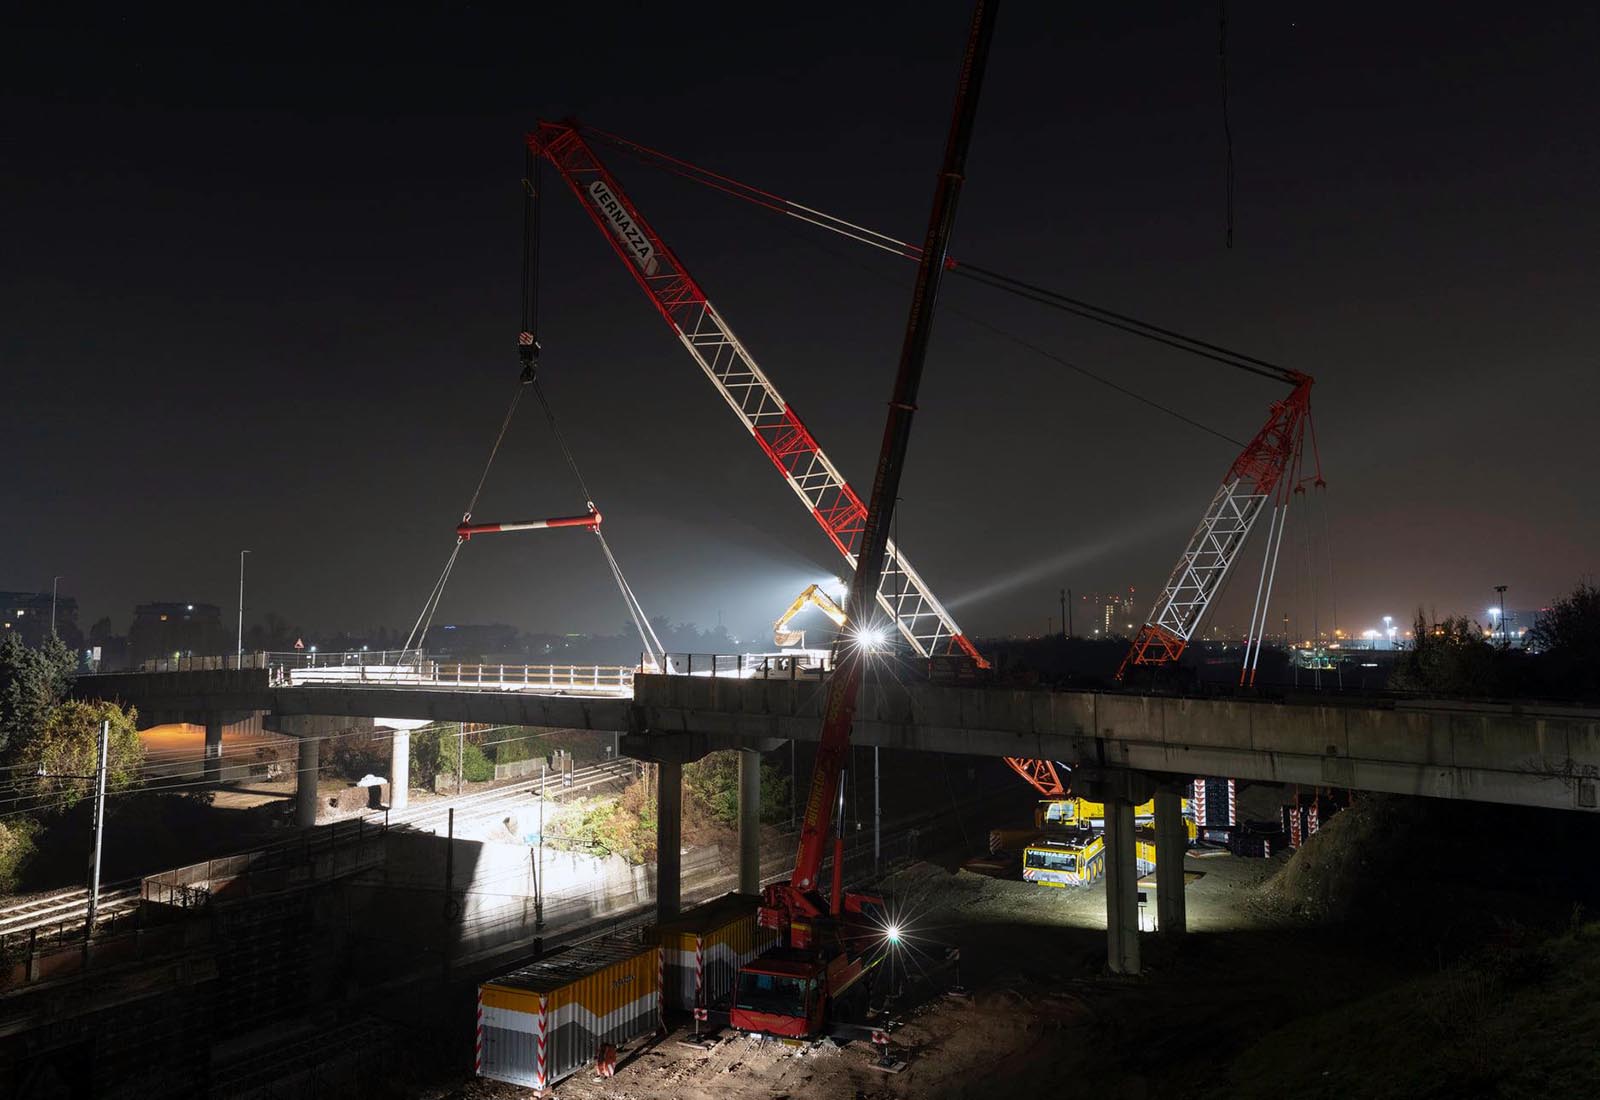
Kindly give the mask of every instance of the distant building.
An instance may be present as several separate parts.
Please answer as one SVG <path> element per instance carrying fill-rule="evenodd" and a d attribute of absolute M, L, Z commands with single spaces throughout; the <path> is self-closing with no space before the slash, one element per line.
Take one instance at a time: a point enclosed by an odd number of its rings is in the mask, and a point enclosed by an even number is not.
<path fill-rule="evenodd" d="M 20 636 L 24 643 L 32 647 L 39 647 L 51 633 L 52 596 L 51 592 L 0 592 L 0 634 L 14 633 Z M 77 624 L 78 605 L 75 598 L 57 593 L 55 600 L 55 627 L 57 635 L 71 648 L 78 649 L 82 641 L 81 631 Z"/>
<path fill-rule="evenodd" d="M 1103 637 L 1131 635 L 1141 622 L 1135 602 L 1135 588 L 1129 587 L 1125 592 L 1091 593 L 1078 597 L 1090 610 L 1090 623 L 1095 633 Z"/>
<path fill-rule="evenodd" d="M 129 660 L 136 667 L 149 659 L 177 656 L 218 655 L 233 652 L 235 638 L 223 622 L 220 607 L 206 603 L 159 602 L 138 605 L 128 634 Z"/>

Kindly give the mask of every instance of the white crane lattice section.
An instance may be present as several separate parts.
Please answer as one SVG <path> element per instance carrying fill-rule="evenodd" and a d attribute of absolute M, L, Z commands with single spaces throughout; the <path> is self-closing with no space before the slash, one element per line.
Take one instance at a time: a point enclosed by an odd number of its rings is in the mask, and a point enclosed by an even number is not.
<path fill-rule="evenodd" d="M 835 466 L 816 443 L 712 304 L 703 301 L 690 319 L 675 311 L 674 324 L 684 345 L 751 434 L 757 438 L 803 503 L 818 519 L 852 567 L 866 509 Z M 909 645 L 922 657 L 947 651 L 959 632 L 950 616 L 891 540 L 876 595 L 879 606 L 890 616 Z"/>
<path fill-rule="evenodd" d="M 1266 494 L 1240 494 L 1241 479 L 1236 478 L 1221 486 L 1206 510 L 1159 598 L 1151 623 L 1187 643 L 1246 540 L 1267 499 Z"/>

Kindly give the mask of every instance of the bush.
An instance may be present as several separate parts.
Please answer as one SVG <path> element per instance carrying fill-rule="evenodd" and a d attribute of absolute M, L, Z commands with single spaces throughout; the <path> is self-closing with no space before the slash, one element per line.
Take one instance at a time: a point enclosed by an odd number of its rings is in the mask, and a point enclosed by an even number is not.
<path fill-rule="evenodd" d="M 36 822 L 24 815 L 0 821 L 0 894 L 7 894 L 16 890 L 23 869 L 35 851 L 35 838 L 39 828 Z"/>
<path fill-rule="evenodd" d="M 482 782 L 492 779 L 494 775 L 493 764 L 480 746 L 469 739 L 460 748 L 459 756 L 463 777 L 470 782 Z"/>
<path fill-rule="evenodd" d="M 565 831 L 568 840 L 603 857 L 617 855 L 634 865 L 644 864 L 654 860 L 656 853 L 656 804 L 650 795 L 648 780 L 634 780 L 615 801 L 605 802 L 586 812 Z"/>
<path fill-rule="evenodd" d="M 324 741 L 319 760 L 319 771 L 352 781 L 358 780 L 367 774 L 388 775 L 391 763 L 389 741 L 376 739 L 369 731 L 359 730 L 331 737 Z"/>
<path fill-rule="evenodd" d="M 738 749 L 710 754 L 699 761 L 685 766 L 683 773 L 686 798 L 692 803 L 691 810 L 696 807 L 717 824 L 736 829 L 738 817 Z M 761 765 L 761 819 L 771 824 L 787 816 L 789 780 L 764 760 Z"/>

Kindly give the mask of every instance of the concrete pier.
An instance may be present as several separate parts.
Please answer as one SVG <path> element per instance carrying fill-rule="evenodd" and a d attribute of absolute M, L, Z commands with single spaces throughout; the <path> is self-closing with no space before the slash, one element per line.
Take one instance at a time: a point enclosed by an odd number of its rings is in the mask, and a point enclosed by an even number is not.
<path fill-rule="evenodd" d="M 221 781 L 222 742 L 224 719 L 220 713 L 207 713 L 204 718 L 204 765 L 205 781 L 213 783 Z"/>
<path fill-rule="evenodd" d="M 300 736 L 298 744 L 296 795 L 296 825 L 309 828 L 316 823 L 318 804 L 319 739 L 313 736 Z"/>
<path fill-rule="evenodd" d="M 682 789 L 682 764 L 675 761 L 658 762 L 657 827 L 657 873 L 656 890 L 658 919 L 664 921 L 677 916 L 681 907 Z"/>
<path fill-rule="evenodd" d="M 409 777 L 410 729 L 394 729 L 391 747 L 391 759 L 389 808 L 395 810 L 404 808 L 408 805 Z"/>
<path fill-rule="evenodd" d="M 1186 932 L 1185 876 L 1184 869 L 1188 837 L 1181 809 L 1181 796 L 1176 788 L 1158 789 L 1154 796 L 1155 807 L 1157 910 L 1157 929 L 1164 936 L 1183 936 Z"/>
<path fill-rule="evenodd" d="M 1138 892 L 1138 875 L 1136 863 L 1134 804 L 1125 798 L 1113 797 L 1105 800 L 1105 823 L 1104 836 L 1106 865 L 1105 886 L 1106 895 L 1108 967 L 1114 974 L 1137 975 L 1140 971 Z"/>
<path fill-rule="evenodd" d="M 760 889 L 760 821 L 761 757 L 758 751 L 739 749 L 738 792 L 739 893 L 756 894 Z"/>

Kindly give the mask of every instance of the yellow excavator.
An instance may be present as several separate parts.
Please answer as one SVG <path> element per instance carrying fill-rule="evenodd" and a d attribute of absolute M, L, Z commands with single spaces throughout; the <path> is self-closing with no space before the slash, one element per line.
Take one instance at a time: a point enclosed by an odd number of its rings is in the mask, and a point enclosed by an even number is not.
<path fill-rule="evenodd" d="M 789 622 L 809 604 L 818 608 L 842 630 L 847 620 L 846 612 L 816 584 L 811 584 L 798 596 L 780 618 L 775 622 L 773 634 L 775 644 L 779 647 L 804 647 L 805 632 L 787 629 Z"/>

